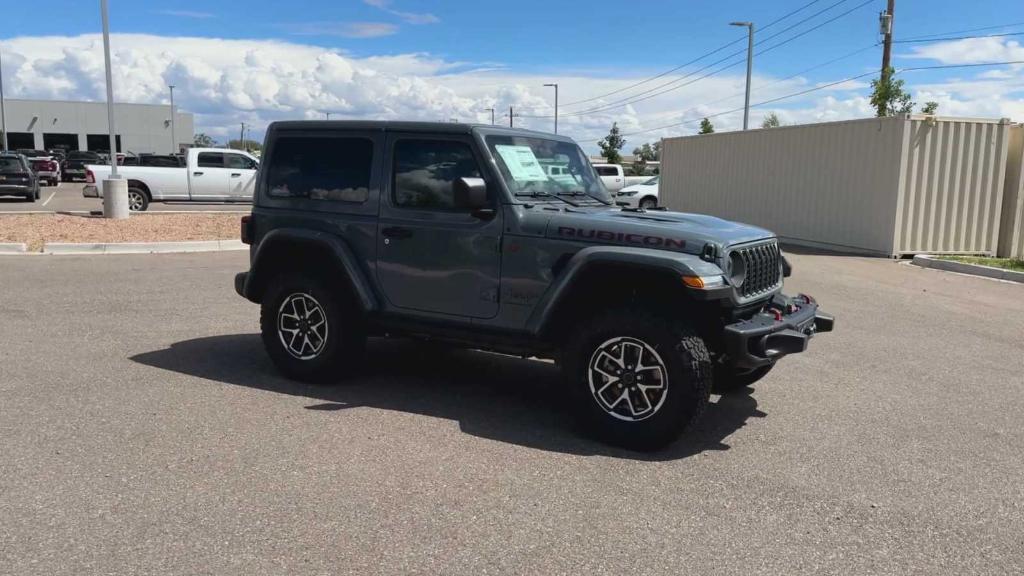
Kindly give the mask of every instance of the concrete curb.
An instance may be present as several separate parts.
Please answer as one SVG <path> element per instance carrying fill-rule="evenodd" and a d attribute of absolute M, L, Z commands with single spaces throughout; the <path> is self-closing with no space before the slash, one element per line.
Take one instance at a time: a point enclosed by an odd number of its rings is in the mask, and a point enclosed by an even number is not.
<path fill-rule="evenodd" d="M 941 259 L 934 256 L 924 255 L 914 255 L 912 263 L 923 268 L 927 268 L 983 277 L 1020 283 L 1024 283 L 1024 273 L 1001 268 L 966 263 Z"/>
<path fill-rule="evenodd" d="M 208 252 L 246 250 L 250 248 L 239 240 L 213 240 L 205 241 L 162 242 L 142 243 L 46 243 L 41 254 L 68 255 L 95 254 L 136 254 L 169 253 Z"/>
<path fill-rule="evenodd" d="M 27 252 L 27 247 L 25 243 L 0 243 L 0 254 L 21 254 Z"/>

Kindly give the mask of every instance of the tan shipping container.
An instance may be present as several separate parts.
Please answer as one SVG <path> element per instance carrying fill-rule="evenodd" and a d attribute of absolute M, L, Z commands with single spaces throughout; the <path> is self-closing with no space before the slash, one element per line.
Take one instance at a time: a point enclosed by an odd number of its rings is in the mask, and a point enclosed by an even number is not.
<path fill-rule="evenodd" d="M 844 251 L 897 256 L 918 253 L 996 253 L 998 243 L 1010 124 L 1005 120 L 938 118 L 908 115 L 664 139 L 662 155 L 661 200 L 669 209 L 705 213 L 767 227 L 787 242 Z"/>
<path fill-rule="evenodd" d="M 1003 201 L 998 256 L 1024 259 L 1024 125 L 1016 125 L 1011 128 L 1011 133 Z"/>

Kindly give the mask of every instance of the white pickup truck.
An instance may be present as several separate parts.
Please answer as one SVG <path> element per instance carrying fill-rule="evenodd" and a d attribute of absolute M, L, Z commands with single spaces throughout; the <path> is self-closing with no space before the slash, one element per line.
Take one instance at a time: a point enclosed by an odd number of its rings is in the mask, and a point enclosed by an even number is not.
<path fill-rule="evenodd" d="M 618 164 L 596 163 L 593 166 L 597 172 L 607 191 L 613 194 L 625 187 L 642 183 L 650 179 L 650 176 L 626 176 L 623 167 Z"/>
<path fill-rule="evenodd" d="M 145 211 L 151 202 L 174 201 L 251 202 L 258 170 L 258 159 L 244 152 L 225 149 L 192 148 L 187 151 L 185 167 L 133 166 L 118 166 L 118 173 L 128 180 L 129 206 L 130 211 Z M 103 197 L 97 183 L 109 176 L 111 169 L 106 165 L 87 165 L 86 170 L 87 185 L 83 188 L 83 196 L 93 198 Z"/>

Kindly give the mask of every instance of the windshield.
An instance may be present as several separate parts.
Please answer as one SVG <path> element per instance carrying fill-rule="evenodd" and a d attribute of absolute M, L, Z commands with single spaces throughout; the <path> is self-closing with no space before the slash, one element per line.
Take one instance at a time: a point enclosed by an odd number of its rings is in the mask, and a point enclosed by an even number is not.
<path fill-rule="evenodd" d="M 660 176 L 656 176 L 642 183 L 644 184 L 642 185 L 649 186 L 658 184 Z"/>
<path fill-rule="evenodd" d="M 16 157 L 6 156 L 4 157 L 0 157 L 0 171 L 7 172 L 19 172 L 24 170 L 20 160 Z"/>
<path fill-rule="evenodd" d="M 610 202 L 608 194 L 586 157 L 575 143 L 527 136 L 491 135 L 486 137 L 487 144 L 510 191 L 516 196 L 589 196 L 604 202 Z"/>

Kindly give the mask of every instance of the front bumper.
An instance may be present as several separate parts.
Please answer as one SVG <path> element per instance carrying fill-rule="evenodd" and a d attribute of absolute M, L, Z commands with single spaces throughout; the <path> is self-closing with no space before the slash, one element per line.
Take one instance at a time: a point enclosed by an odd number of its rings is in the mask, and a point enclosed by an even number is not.
<path fill-rule="evenodd" d="M 725 326 L 724 332 L 725 347 L 728 364 L 740 369 L 753 369 L 772 364 L 784 356 L 805 351 L 809 340 L 818 332 L 831 332 L 834 325 L 834 317 L 820 311 L 814 299 L 803 295 L 791 298 L 780 294 L 774 297 L 766 310 L 747 320 Z"/>
<path fill-rule="evenodd" d="M 97 198 L 101 197 L 98 186 L 94 185 L 85 185 L 82 190 L 83 197 L 90 198 Z"/>
<path fill-rule="evenodd" d="M 0 195 L 12 195 L 23 196 L 34 192 L 34 187 L 30 185 L 17 185 L 7 184 L 5 185 L 0 185 Z"/>
<path fill-rule="evenodd" d="M 617 192 L 614 197 L 615 202 L 616 206 L 623 207 L 627 207 L 634 208 L 638 207 L 639 194 L 635 194 L 631 196 L 623 195 L 619 195 Z"/>

